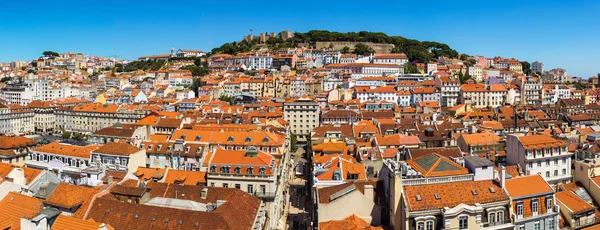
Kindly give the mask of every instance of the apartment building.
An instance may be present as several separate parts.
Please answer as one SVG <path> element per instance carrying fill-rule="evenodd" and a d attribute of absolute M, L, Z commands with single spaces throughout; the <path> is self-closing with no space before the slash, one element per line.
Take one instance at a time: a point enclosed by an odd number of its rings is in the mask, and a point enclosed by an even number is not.
<path fill-rule="evenodd" d="M 571 159 L 572 153 L 568 151 L 568 142 L 559 140 L 547 135 L 540 135 L 524 136 L 520 134 L 507 135 L 506 144 L 507 161 L 508 165 L 513 165 L 518 164 L 526 175 L 540 174 L 544 179 L 554 186 L 571 182 Z"/>
<path fill-rule="evenodd" d="M 35 99 L 36 95 L 35 91 L 33 89 L 30 84 L 26 84 L 20 77 L 18 80 L 10 82 L 0 91 L 0 99 L 6 100 L 7 104 L 13 104 L 26 106 L 30 102 Z"/>
<path fill-rule="evenodd" d="M 146 116 L 147 112 L 136 109 L 136 105 L 132 107 L 128 106 L 111 104 L 84 104 L 73 107 L 65 107 L 55 110 L 56 122 L 55 128 L 58 130 L 62 130 L 84 132 L 93 132 L 108 126 L 111 126 L 117 123 L 133 123 L 141 119 Z"/>
<path fill-rule="evenodd" d="M 439 102 L 442 107 L 453 107 L 457 105 L 459 95 L 460 91 L 460 83 L 459 79 L 446 76 L 435 77 L 435 85 L 440 91 L 440 97 Z"/>
<path fill-rule="evenodd" d="M 374 102 L 378 102 L 384 100 L 390 102 L 397 102 L 398 98 L 396 90 L 394 86 L 383 86 L 379 87 L 373 86 L 357 86 L 354 88 L 355 92 L 355 97 L 358 98 L 361 103 L 369 101 Z"/>
<path fill-rule="evenodd" d="M 424 87 L 420 88 L 414 88 L 410 90 L 412 95 L 412 100 L 413 100 L 411 105 L 414 106 L 419 103 L 422 102 L 435 102 L 439 103 L 441 95 L 439 90 L 437 88 L 433 87 Z"/>
<path fill-rule="evenodd" d="M 527 176 L 522 176 L 510 179 L 506 179 L 506 173 L 502 171 L 499 177 L 501 183 L 505 184 L 505 190 L 509 196 L 511 201 L 511 207 L 510 214 L 513 218 L 515 226 L 519 229 L 528 230 L 534 230 L 543 229 L 552 230 L 559 229 L 559 209 L 556 204 L 554 197 L 555 193 L 551 186 L 538 174 L 534 174 Z"/>
<path fill-rule="evenodd" d="M 345 72 L 351 73 L 351 78 L 355 80 L 359 79 L 366 76 L 386 76 L 392 74 L 396 74 L 403 73 L 403 69 L 400 65 L 392 64 L 384 64 L 362 63 L 350 63 L 343 66 Z"/>
<path fill-rule="evenodd" d="M 503 85 L 497 84 L 488 85 L 478 84 L 464 84 L 460 86 L 459 101 L 462 104 L 468 104 L 475 108 L 483 108 L 490 107 L 494 108 L 499 106 L 504 105 L 506 99 L 507 89 Z"/>
<path fill-rule="evenodd" d="M 103 172 L 107 170 L 130 172 L 132 173 L 136 171 L 138 167 L 142 167 L 146 166 L 146 154 L 145 150 L 133 146 L 127 143 L 121 142 L 109 142 L 99 148 L 92 151 L 90 157 L 90 167 L 88 168 L 88 172 Z"/>
<path fill-rule="evenodd" d="M 385 160 L 380 176 L 385 192 L 384 196 L 389 207 L 387 207 L 388 213 L 384 215 L 390 217 L 382 223 L 388 222 L 392 229 L 420 229 L 424 230 L 445 229 L 513 229 L 514 227 L 509 218 L 510 200 L 499 183 L 493 180 L 482 180 L 476 181 L 472 180 L 472 176 L 466 175 L 452 176 L 452 182 L 432 180 L 427 182 L 422 179 L 413 182 L 407 179 L 403 179 L 399 163 L 393 160 Z"/>
<path fill-rule="evenodd" d="M 313 99 L 305 95 L 299 98 L 294 98 L 289 100 L 284 103 L 284 119 L 290 123 L 290 131 L 299 137 L 305 140 L 310 137 L 310 134 L 313 129 L 319 126 L 320 118 L 320 114 L 321 109 L 318 103 Z"/>
<path fill-rule="evenodd" d="M 402 66 L 409 61 L 407 56 L 405 54 L 399 53 L 376 53 L 372 59 L 372 63 L 377 64 L 393 64 Z"/>
<path fill-rule="evenodd" d="M 544 73 L 544 65 L 543 63 L 538 61 L 535 61 L 531 63 L 531 67 L 534 72 L 537 73 Z"/>
<path fill-rule="evenodd" d="M 64 182 L 80 185 L 84 185 L 95 186 L 101 183 L 102 174 L 98 177 L 84 171 L 90 166 L 90 160 L 91 152 L 101 147 L 102 146 L 97 145 L 79 146 L 56 142 L 54 142 L 33 149 L 25 165 L 28 167 L 44 170 L 54 171 L 57 172 L 59 179 Z"/>
<path fill-rule="evenodd" d="M 37 145 L 37 141 L 21 136 L 0 136 L 0 152 L 1 150 L 0 158 L 0 162 L 17 166 L 23 166 L 32 148 L 33 148 Z"/>
<path fill-rule="evenodd" d="M 539 78 L 535 77 L 520 77 L 515 79 L 514 83 L 520 88 L 521 96 L 521 101 L 527 105 L 541 105 L 542 101 L 542 84 Z"/>

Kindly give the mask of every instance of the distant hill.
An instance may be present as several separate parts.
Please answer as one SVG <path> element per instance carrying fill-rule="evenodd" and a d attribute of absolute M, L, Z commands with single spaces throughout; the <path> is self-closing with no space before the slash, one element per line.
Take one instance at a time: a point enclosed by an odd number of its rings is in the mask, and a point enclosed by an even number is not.
<path fill-rule="evenodd" d="M 369 32 L 365 31 L 344 33 L 340 32 L 332 32 L 324 30 L 312 30 L 306 33 L 298 32 L 294 33 L 294 36 L 284 41 L 280 36 L 272 37 L 266 41 L 266 45 L 271 49 L 288 48 L 296 47 L 300 44 L 306 44 L 314 46 L 318 42 L 322 44 L 322 42 L 365 42 L 385 44 L 393 44 L 392 53 L 403 53 L 407 55 L 410 61 L 417 61 L 426 62 L 431 61 L 440 56 L 445 56 L 453 58 L 457 58 L 459 55 L 457 51 L 450 48 L 447 44 L 431 41 L 420 41 L 413 39 L 409 39 L 399 36 L 389 36 L 381 32 Z M 258 48 L 258 37 L 251 41 L 245 40 L 238 42 L 225 43 L 220 47 L 212 49 L 211 54 L 222 53 L 232 54 L 234 55 L 240 52 L 248 52 Z M 355 47 L 349 47 L 352 51 Z"/>

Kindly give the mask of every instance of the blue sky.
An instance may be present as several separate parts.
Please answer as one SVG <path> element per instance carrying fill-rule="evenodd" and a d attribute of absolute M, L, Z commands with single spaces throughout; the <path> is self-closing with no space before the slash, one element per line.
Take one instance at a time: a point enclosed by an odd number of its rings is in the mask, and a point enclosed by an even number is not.
<path fill-rule="evenodd" d="M 175 1 L 136 0 L 74 1 L 70 0 L 52 1 L 25 0 L 21 1 L 0 1 L 0 61 L 27 60 L 36 58 L 45 50 L 82 52 L 93 55 L 108 56 L 116 55 L 120 58 L 134 59 L 140 56 L 169 52 L 171 47 L 209 50 L 223 43 L 241 39 L 252 28 L 255 33 L 286 30 L 305 32 L 314 29 L 348 32 L 361 30 L 383 32 L 415 39 L 436 41 L 448 44 L 461 53 L 511 57 L 532 62 L 536 60 L 543 61 L 547 69 L 562 67 L 571 75 L 586 77 L 599 73 L 600 49 L 600 1 L 555 1 L 508 0 L 492 2 L 478 1 L 369 1 L 367 6 L 364 1 L 235 1 Z"/>

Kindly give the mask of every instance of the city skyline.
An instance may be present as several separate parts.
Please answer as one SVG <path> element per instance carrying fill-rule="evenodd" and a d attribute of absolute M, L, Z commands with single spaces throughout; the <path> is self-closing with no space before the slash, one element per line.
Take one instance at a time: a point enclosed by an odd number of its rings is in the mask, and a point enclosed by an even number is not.
<path fill-rule="evenodd" d="M 378 2 L 372 4 L 389 5 L 382 10 L 365 11 L 361 5 L 338 1 L 322 7 L 300 7 L 287 3 L 265 2 L 259 6 L 224 8 L 217 3 L 182 2 L 178 4 L 165 4 L 158 1 L 131 1 L 124 3 L 109 1 L 102 5 L 92 6 L 73 4 L 73 0 L 52 4 L 53 12 L 46 12 L 49 7 L 39 0 L 25 4 L 18 2 L 0 2 L 0 29 L 10 32 L 0 42 L 0 61 L 31 60 L 39 57 L 45 49 L 60 52 L 70 51 L 108 57 L 116 56 L 121 59 L 135 60 L 140 56 L 167 53 L 172 48 L 201 49 L 207 52 L 227 42 L 238 41 L 252 29 L 255 35 L 262 32 L 325 30 L 344 32 L 373 31 L 414 39 L 442 42 L 461 53 L 473 55 L 513 57 L 523 61 L 542 61 L 547 69 L 560 67 L 566 69 L 570 75 L 586 78 L 597 74 L 594 64 L 598 61 L 592 54 L 600 51 L 593 41 L 599 32 L 593 28 L 600 23 L 593 13 L 600 3 L 589 1 L 566 3 L 558 1 L 546 1 L 542 4 L 531 2 L 508 1 L 503 5 L 489 6 L 472 1 L 462 4 L 456 4 L 434 1 L 412 7 L 409 2 Z M 233 6 L 239 5 L 243 2 L 231 2 Z"/>

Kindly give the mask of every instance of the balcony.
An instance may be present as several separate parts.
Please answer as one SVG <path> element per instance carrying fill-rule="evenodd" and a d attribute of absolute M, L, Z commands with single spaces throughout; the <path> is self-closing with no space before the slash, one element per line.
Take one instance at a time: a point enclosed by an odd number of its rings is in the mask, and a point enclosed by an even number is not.
<path fill-rule="evenodd" d="M 482 229 L 490 230 L 503 229 L 510 229 L 514 228 L 514 225 L 511 220 L 512 219 L 506 218 L 502 221 L 498 222 L 494 222 L 482 223 Z"/>
<path fill-rule="evenodd" d="M 407 179 L 403 180 L 403 184 L 408 186 L 411 185 L 415 185 L 436 184 L 453 182 L 464 181 L 468 181 L 473 180 L 474 176 L 473 174 L 468 174 L 466 175 L 453 176 L 443 177 L 425 178 L 409 179 Z"/>

